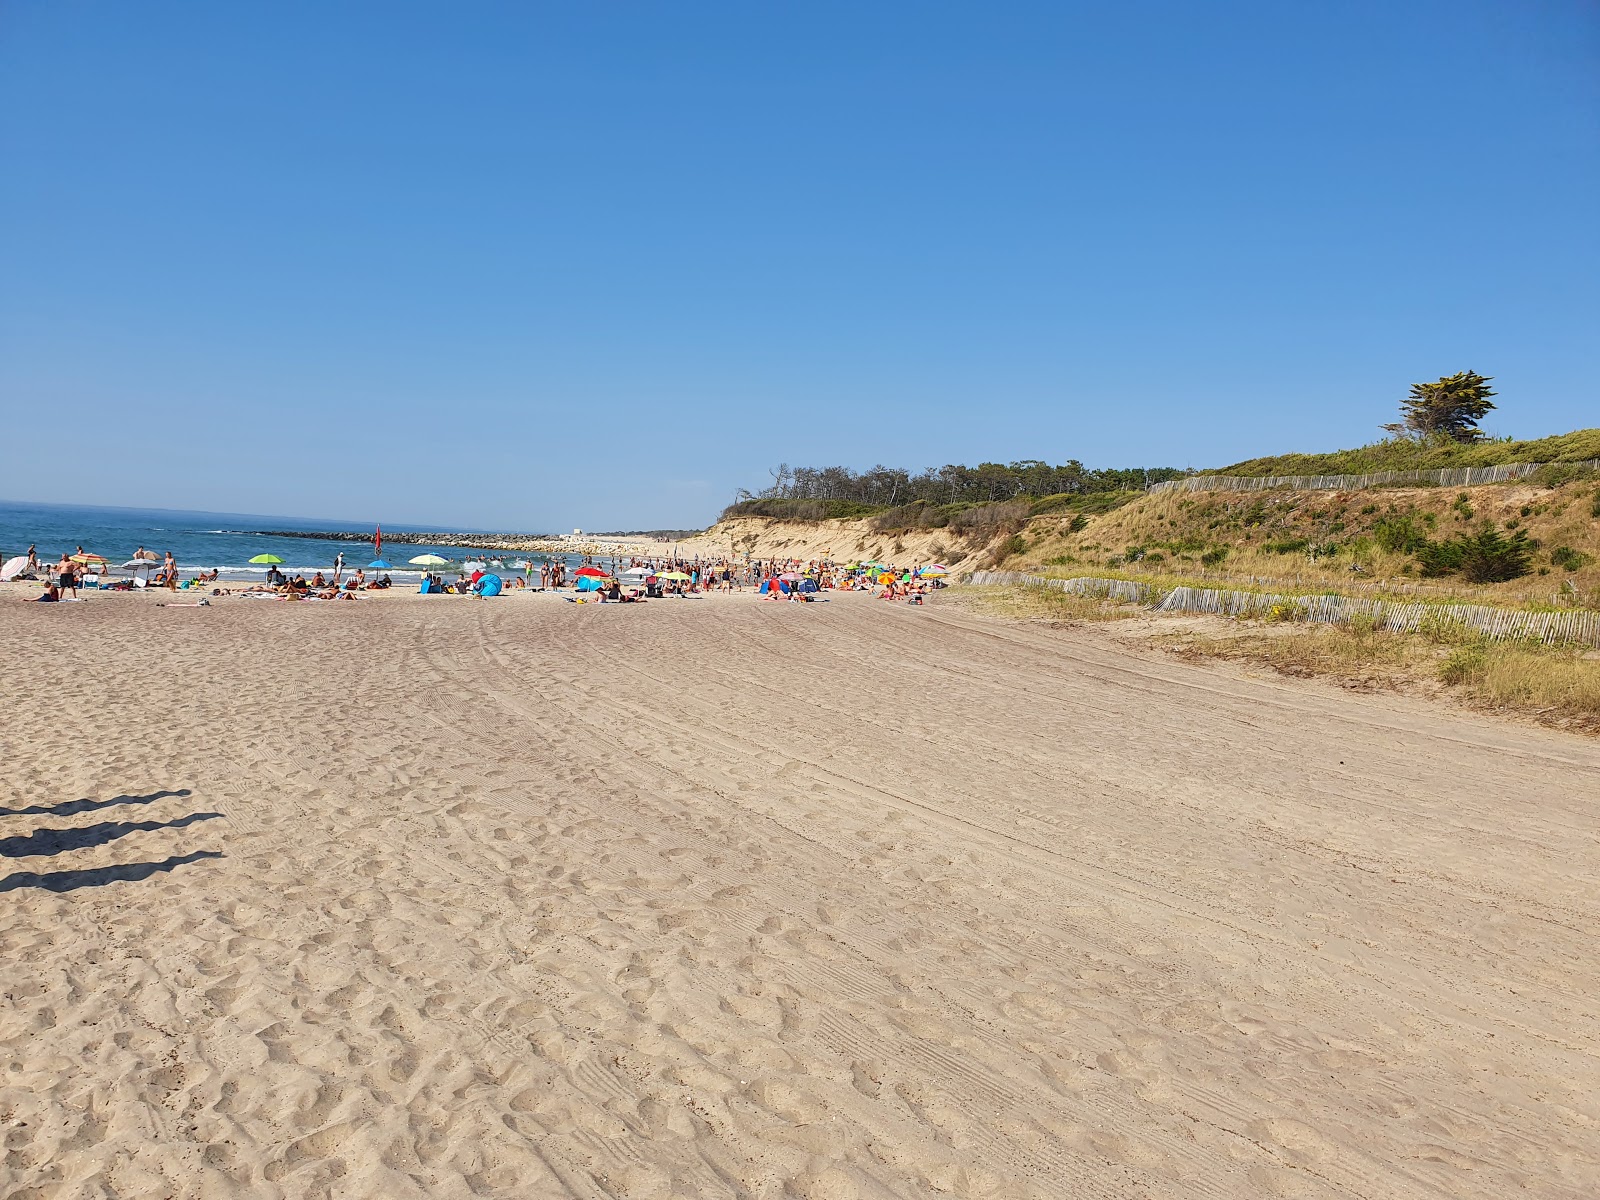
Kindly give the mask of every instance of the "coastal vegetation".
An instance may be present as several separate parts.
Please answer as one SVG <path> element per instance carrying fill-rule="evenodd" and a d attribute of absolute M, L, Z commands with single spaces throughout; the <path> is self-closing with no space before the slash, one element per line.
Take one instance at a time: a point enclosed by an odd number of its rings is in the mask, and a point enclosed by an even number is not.
<path fill-rule="evenodd" d="M 1580 479 L 1547 487 L 1526 481 L 1465 489 L 1393 488 L 1357 492 L 1309 491 L 1155 493 L 1083 522 L 1048 515 L 1027 522 L 1019 551 L 1000 560 L 1007 569 L 1083 573 L 1085 568 L 1122 570 L 1142 576 L 1180 574 L 1203 580 L 1227 579 L 1276 586 L 1325 586 L 1337 590 L 1387 589 L 1398 594 L 1570 605 L 1600 604 L 1600 480 Z"/>
<path fill-rule="evenodd" d="M 1496 393 L 1488 387 L 1490 379 L 1471 371 L 1463 371 L 1431 382 L 1412 384 L 1408 398 L 1401 403 L 1402 420 L 1384 426 L 1385 430 L 1401 438 L 1434 439 L 1470 444 L 1482 440 L 1484 436 L 1478 424 L 1495 406 L 1490 399 Z"/>
<path fill-rule="evenodd" d="M 1464 442 L 1448 437 L 1393 437 L 1353 449 L 1321 453 L 1293 453 L 1255 458 L 1200 473 L 1243 476 L 1275 476 L 1361 474 L 1391 471 L 1493 466 L 1514 463 L 1573 463 L 1600 458 L 1600 427 L 1535 440 L 1493 439 Z"/>
<path fill-rule="evenodd" d="M 1184 476 L 1184 471 L 1171 467 L 1089 469 L 1075 459 L 1055 467 L 1041 460 L 1023 460 L 1007 464 L 981 463 L 975 467 L 952 464 L 916 473 L 880 465 L 860 472 L 841 466 L 817 468 L 782 465 L 772 470 L 773 484 L 759 492 L 741 491 L 738 500 L 723 511 L 723 519 L 742 516 L 763 516 L 778 520 L 807 521 L 862 518 L 902 510 L 906 520 L 915 511 L 917 521 L 950 523 L 950 519 L 965 509 L 1006 502 L 1053 502 L 1062 507 L 1078 496 L 1136 494 L 1153 484 Z M 923 528 L 943 526 L 924 523 L 902 527 Z"/>
<path fill-rule="evenodd" d="M 1286 676 L 1324 679 L 1358 690 L 1387 690 L 1449 697 L 1475 707 L 1518 714 L 1549 724 L 1600 734 L 1600 660 L 1582 647 L 1544 644 L 1534 639 L 1490 640 L 1449 619 L 1427 620 L 1415 634 L 1382 631 L 1373 619 L 1360 617 L 1339 625 L 1298 622 L 1287 609 L 1270 609 L 1253 619 L 1190 621 L 1180 630 L 1163 630 L 1149 623 L 1129 627 L 1133 632 L 1119 634 L 1189 661 L 1221 660 L 1261 666 Z M 1144 605 L 1091 595 L 1078 595 L 1035 583 L 973 585 L 940 597 L 939 602 L 990 615 L 1060 628 L 1128 621 L 1150 615 Z"/>
<path fill-rule="evenodd" d="M 1453 629 L 1443 623 L 1410 635 L 1376 630 L 1371 623 L 1355 621 L 1348 624 L 1304 626 L 1274 630 L 1257 623 L 1225 634 L 1188 630 L 1159 636 L 1156 643 L 1183 658 L 1232 660 L 1260 664 L 1286 676 L 1323 677 L 1350 687 L 1445 693 L 1476 707 L 1521 714 L 1548 723 L 1600 733 L 1600 662 L 1577 647 L 1544 645 L 1532 640 L 1494 641 Z"/>

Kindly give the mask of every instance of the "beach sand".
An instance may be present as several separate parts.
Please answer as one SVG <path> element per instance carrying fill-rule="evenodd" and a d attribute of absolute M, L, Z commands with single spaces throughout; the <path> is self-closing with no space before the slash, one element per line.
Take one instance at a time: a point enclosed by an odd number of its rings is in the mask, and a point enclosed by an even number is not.
<path fill-rule="evenodd" d="M 490 602 L 395 595 L 356 605 L 222 601 L 208 609 L 157 608 L 147 596 L 0 608 L 7 684 L 0 808 L 0 1194 L 9 1197 L 1071 1197 L 1585 1197 L 1600 1194 L 1600 747 L 1590 740 L 1308 683 L 1259 680 L 1117 648 L 1098 637 L 850 596 L 808 607 L 734 598 L 598 607 L 521 594 Z"/>

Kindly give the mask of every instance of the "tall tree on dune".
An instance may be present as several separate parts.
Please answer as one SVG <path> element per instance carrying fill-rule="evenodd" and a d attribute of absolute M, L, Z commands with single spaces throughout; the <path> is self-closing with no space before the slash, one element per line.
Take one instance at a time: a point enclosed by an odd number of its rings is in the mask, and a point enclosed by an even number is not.
<path fill-rule="evenodd" d="M 1462 371 L 1434 382 L 1412 384 L 1409 397 L 1401 403 L 1402 421 L 1384 425 L 1385 430 L 1396 435 L 1423 439 L 1440 437 L 1463 443 L 1478 441 L 1484 436 L 1477 423 L 1496 406 L 1488 398 L 1497 394 L 1487 386 L 1491 379 L 1470 371 Z"/>

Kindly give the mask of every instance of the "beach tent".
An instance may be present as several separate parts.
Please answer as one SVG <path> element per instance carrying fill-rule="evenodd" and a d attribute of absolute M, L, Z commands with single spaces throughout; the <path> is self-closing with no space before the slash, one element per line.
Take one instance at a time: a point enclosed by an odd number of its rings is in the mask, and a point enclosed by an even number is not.
<path fill-rule="evenodd" d="M 503 581 L 499 575 L 491 573 L 485 573 L 478 580 L 473 589 L 481 596 L 490 597 L 499 595 L 503 588 Z"/>

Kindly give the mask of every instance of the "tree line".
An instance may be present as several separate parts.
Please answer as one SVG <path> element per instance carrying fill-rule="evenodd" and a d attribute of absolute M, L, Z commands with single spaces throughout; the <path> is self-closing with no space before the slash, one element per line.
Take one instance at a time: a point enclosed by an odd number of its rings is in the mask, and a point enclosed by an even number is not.
<path fill-rule="evenodd" d="M 737 504 L 760 500 L 804 500 L 839 501 L 874 507 L 892 507 L 921 502 L 932 505 L 993 502 L 1053 495 L 1141 490 L 1153 484 L 1185 475 L 1176 467 L 1089 469 L 1075 459 L 1057 467 L 1040 460 L 1024 460 L 1007 464 L 981 463 L 975 467 L 952 464 L 916 472 L 879 465 L 859 472 L 847 467 L 792 467 L 785 463 L 772 470 L 773 484 L 758 493 L 740 489 Z"/>

